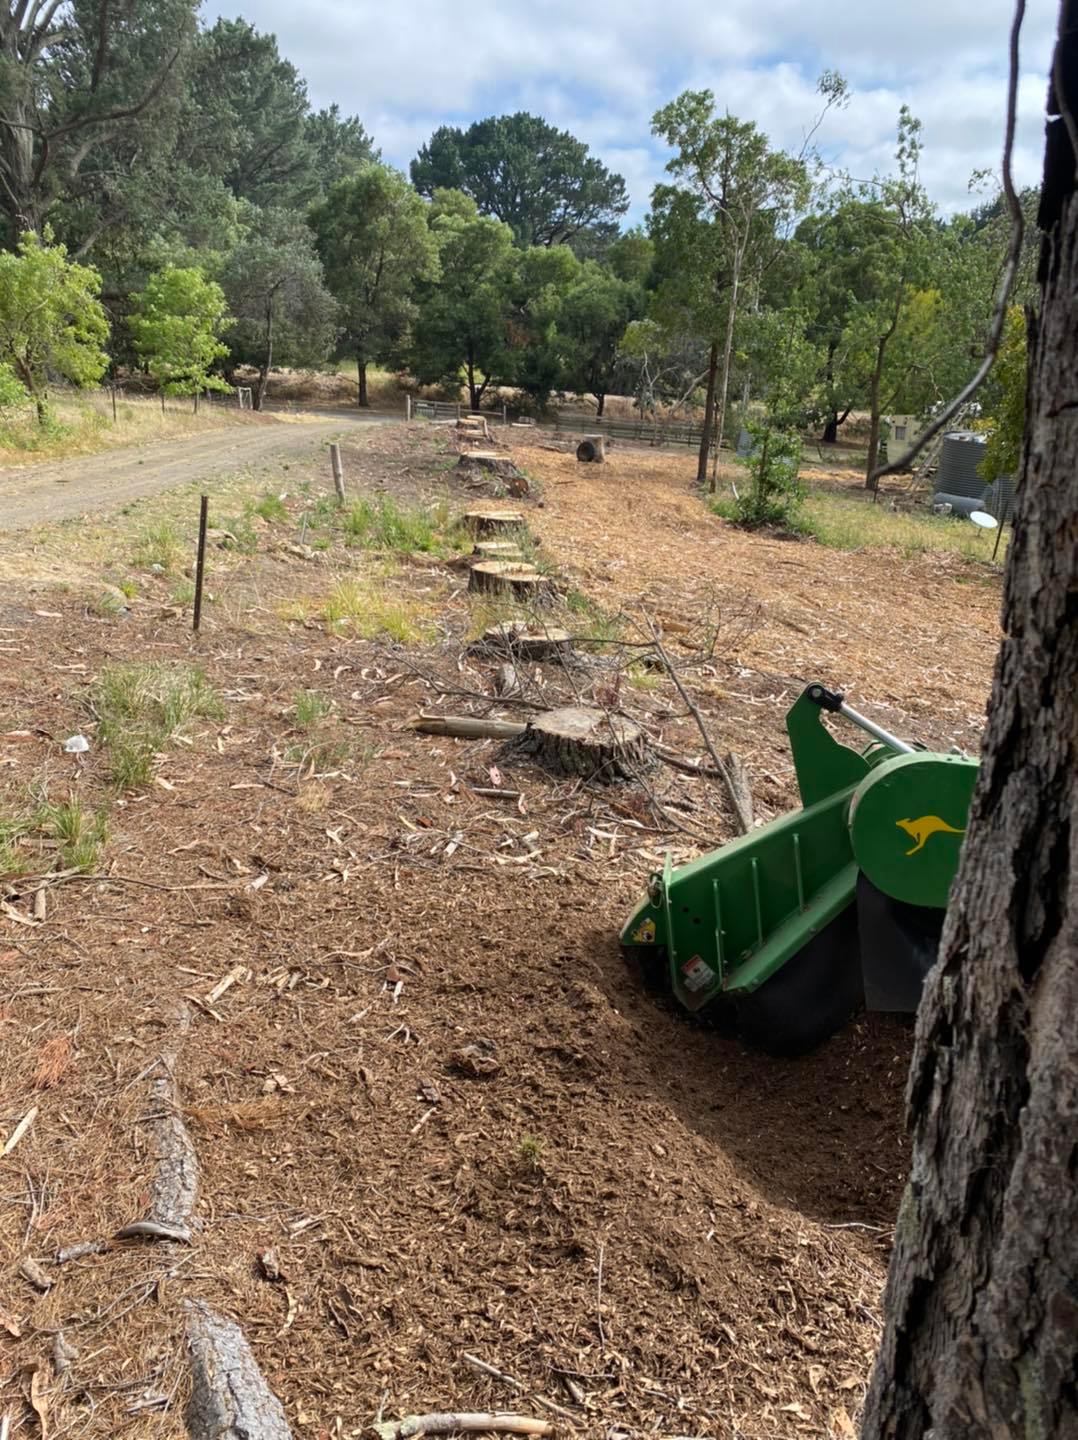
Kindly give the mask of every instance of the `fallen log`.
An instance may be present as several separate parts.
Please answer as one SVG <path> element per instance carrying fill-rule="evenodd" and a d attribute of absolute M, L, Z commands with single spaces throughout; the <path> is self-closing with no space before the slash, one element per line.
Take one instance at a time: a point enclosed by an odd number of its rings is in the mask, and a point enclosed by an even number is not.
<path fill-rule="evenodd" d="M 576 448 L 576 460 L 583 463 L 601 463 L 605 461 L 605 437 L 601 435 L 592 435 L 584 438 Z"/>
<path fill-rule="evenodd" d="M 175 1078 L 178 1049 L 163 1051 L 159 1062 L 164 1074 L 153 1081 L 150 1088 L 153 1133 L 157 1152 L 157 1166 L 150 1188 L 149 1213 L 116 1231 L 116 1239 L 142 1238 L 190 1243 L 195 1226 L 199 1184 L 197 1153 L 184 1121 Z M 181 1040 L 190 1026 L 190 1011 L 183 1005 L 176 1016 Z"/>
<path fill-rule="evenodd" d="M 193 1386 L 185 1417 L 191 1440 L 245 1440 L 245 1436 L 263 1440 L 293 1440 L 283 1406 L 267 1385 L 240 1327 L 201 1301 L 187 1301 L 188 1340 Z"/>

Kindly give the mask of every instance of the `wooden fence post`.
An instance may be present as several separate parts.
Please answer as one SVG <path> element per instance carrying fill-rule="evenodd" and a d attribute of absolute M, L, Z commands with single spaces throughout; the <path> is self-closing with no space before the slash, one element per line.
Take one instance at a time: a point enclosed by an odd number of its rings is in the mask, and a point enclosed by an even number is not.
<path fill-rule="evenodd" d="M 406 421 L 410 422 L 412 415 L 412 398 L 409 392 L 405 394 L 406 415 Z"/>
<path fill-rule="evenodd" d="M 345 497 L 345 490 L 340 447 L 339 443 L 333 442 L 330 446 L 330 450 L 334 484 L 336 492 L 338 503 L 343 504 Z"/>

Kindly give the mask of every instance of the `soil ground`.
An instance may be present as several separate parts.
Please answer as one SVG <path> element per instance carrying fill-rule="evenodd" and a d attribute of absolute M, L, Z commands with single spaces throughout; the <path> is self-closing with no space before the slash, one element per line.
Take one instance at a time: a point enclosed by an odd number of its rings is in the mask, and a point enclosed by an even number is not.
<path fill-rule="evenodd" d="M 534 483 L 526 517 L 563 597 L 552 613 L 582 638 L 580 667 L 535 666 L 518 705 L 495 698 L 495 666 L 468 643 L 498 612 L 468 602 L 464 568 L 447 546 L 412 555 L 353 546 L 304 462 L 250 480 L 284 498 L 244 552 L 214 547 L 204 632 L 195 640 L 170 578 L 139 562 L 139 531 L 168 499 L 35 543 L 50 557 L 67 548 L 68 588 L 28 589 L 15 536 L 1 548 L 0 811 L 73 794 L 110 815 L 110 837 L 89 873 L 63 875 L 49 838 L 23 841 L 21 863 L 0 888 L 0 1150 L 32 1118 L 0 1165 L 0 1405 L 18 1437 L 42 1432 L 29 1399 L 47 1408 L 49 1436 L 183 1436 L 184 1300 L 200 1296 L 240 1321 L 297 1437 L 362 1436 L 376 1414 L 508 1407 L 552 1419 L 564 1436 L 852 1437 L 879 1326 L 886 1253 L 908 1157 L 901 1108 L 911 1032 L 900 1020 L 861 1016 L 815 1054 L 792 1062 L 760 1057 L 721 1033 L 698 1031 L 640 988 L 616 949 L 619 926 L 666 849 L 680 862 L 733 834 L 725 799 L 706 780 L 661 767 L 636 783 L 593 787 L 545 772 L 510 747 L 417 735 L 406 723 L 419 710 L 519 717 L 535 706 L 597 696 L 690 758 L 702 755 L 700 736 L 668 681 L 632 661 L 643 610 L 656 620 L 717 744 L 744 757 L 762 819 L 796 803 L 781 716 L 807 678 L 845 686 L 877 720 L 933 744 L 976 747 L 998 635 L 998 576 L 954 557 L 856 553 L 743 534 L 707 512 L 690 486 L 691 459 L 620 451 L 595 468 L 535 441 L 512 455 Z M 134 661 L 202 667 L 221 700 L 220 715 L 193 720 L 155 759 L 153 783 L 117 794 L 95 720 L 94 688 L 107 666 Z M 477 495 L 456 481 L 450 431 L 387 425 L 350 433 L 345 471 L 363 493 L 458 511 Z M 201 1182 L 193 1244 L 111 1239 L 148 1208 L 156 1169 L 154 1080 L 172 1049 L 181 1108 L 197 1150 Z M 92 597 L 126 575 L 137 594 L 104 609 Z M 78 730 L 90 739 L 86 757 L 64 755 L 60 742 Z M 56 1265 L 58 1250 L 100 1240 L 98 1252 Z M 28 1256 L 45 1267 L 45 1293 L 19 1270 Z M 57 1367 L 57 1330 L 78 1355 Z M 465 1356 L 478 1357 L 510 1380 L 480 1374 Z"/>

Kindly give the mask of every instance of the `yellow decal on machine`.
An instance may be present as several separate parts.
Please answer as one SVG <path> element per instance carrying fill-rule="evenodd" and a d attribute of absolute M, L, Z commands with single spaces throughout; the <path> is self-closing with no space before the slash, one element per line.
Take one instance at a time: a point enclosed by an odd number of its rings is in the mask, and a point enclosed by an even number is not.
<path fill-rule="evenodd" d="M 942 833 L 960 835 L 964 834 L 966 830 L 953 827 L 936 815 L 927 815 L 916 819 L 901 819 L 896 822 L 897 827 L 905 831 L 910 838 L 916 841 L 915 845 L 905 853 L 908 857 L 921 850 L 933 835 Z"/>
<path fill-rule="evenodd" d="M 654 919 L 648 918 L 643 921 L 632 934 L 631 938 L 633 943 L 645 945 L 654 943 L 656 936 L 656 927 Z"/>

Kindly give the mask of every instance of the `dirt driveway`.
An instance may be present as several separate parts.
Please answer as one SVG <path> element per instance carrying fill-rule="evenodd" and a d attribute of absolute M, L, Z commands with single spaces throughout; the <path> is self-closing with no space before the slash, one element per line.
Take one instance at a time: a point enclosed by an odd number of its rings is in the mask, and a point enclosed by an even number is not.
<path fill-rule="evenodd" d="M 260 418 L 248 425 L 217 429 L 185 441 L 164 441 L 60 462 L 0 469 L 0 531 L 17 530 L 116 508 L 140 497 L 169 490 L 186 483 L 226 475 L 257 461 L 305 459 L 356 424 L 371 423 L 343 413 L 340 418 L 285 422 Z"/>

